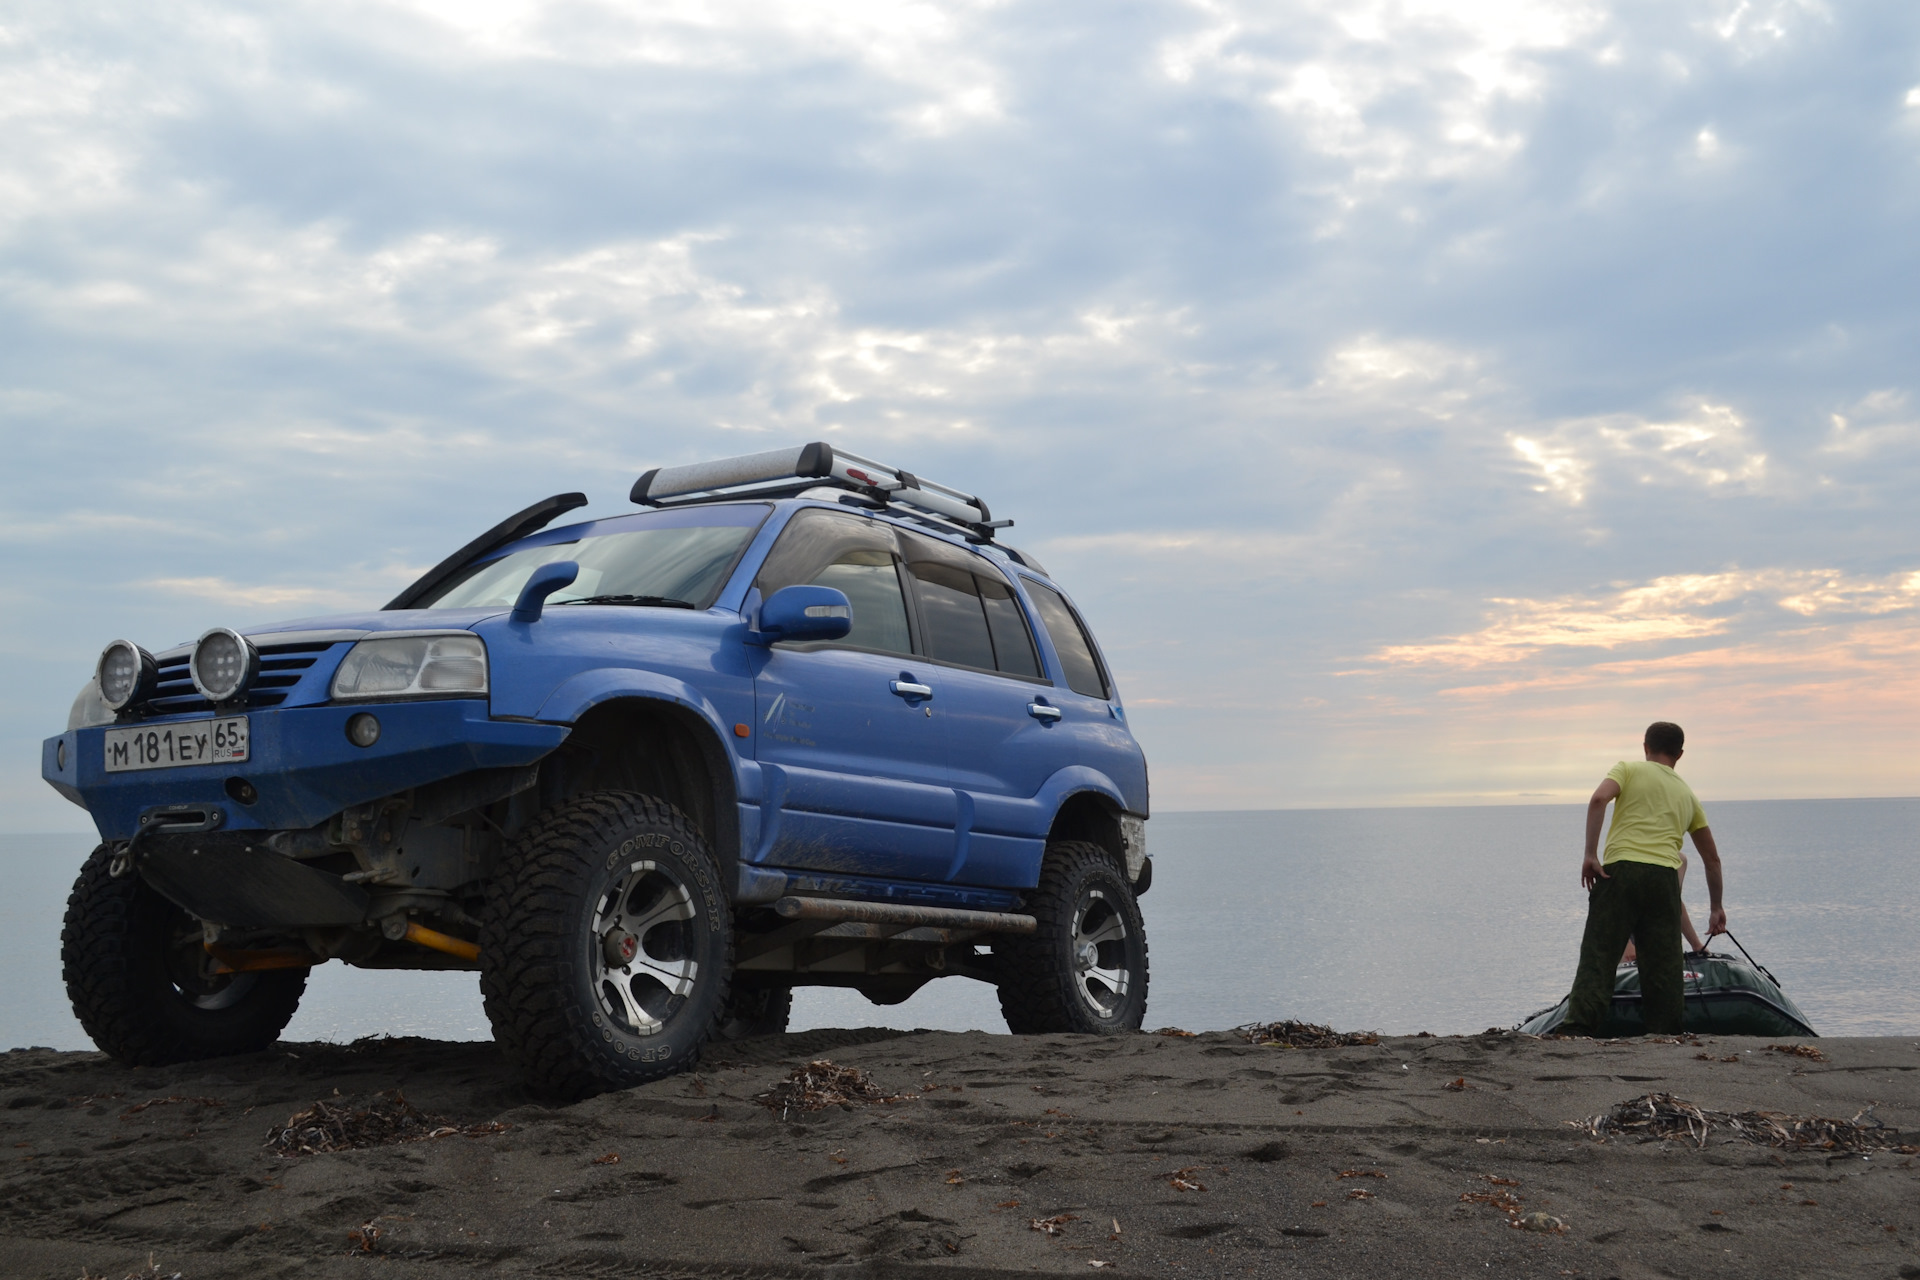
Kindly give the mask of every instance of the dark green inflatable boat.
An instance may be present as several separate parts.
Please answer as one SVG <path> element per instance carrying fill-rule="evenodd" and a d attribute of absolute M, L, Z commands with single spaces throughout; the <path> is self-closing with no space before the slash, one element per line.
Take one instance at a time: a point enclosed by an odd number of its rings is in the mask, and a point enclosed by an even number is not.
<path fill-rule="evenodd" d="M 1771 974 L 1749 960 L 1716 953 L 1689 953 L 1684 959 L 1684 1031 L 1696 1034 L 1810 1037 L 1817 1036 L 1796 1004 L 1783 993 Z M 1639 969 L 1630 962 L 1618 967 L 1611 1016 L 1602 1033 L 1606 1038 L 1645 1035 Z M 1544 1035 L 1554 1032 L 1566 1018 L 1569 1001 L 1564 1000 L 1532 1016 L 1516 1028 L 1521 1034 Z"/>

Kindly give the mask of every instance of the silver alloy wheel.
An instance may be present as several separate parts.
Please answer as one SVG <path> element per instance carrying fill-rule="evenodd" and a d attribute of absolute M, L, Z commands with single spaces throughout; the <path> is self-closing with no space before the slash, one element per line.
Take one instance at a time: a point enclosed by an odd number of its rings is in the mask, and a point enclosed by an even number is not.
<path fill-rule="evenodd" d="M 1127 934 L 1125 918 L 1098 888 L 1090 889 L 1078 904 L 1074 916 L 1071 949 L 1076 991 L 1099 1018 L 1112 1019 L 1124 1005 L 1132 979 L 1127 967 Z"/>
<path fill-rule="evenodd" d="M 631 1034 L 645 1036 L 659 1032 L 683 1003 L 698 979 L 699 965 L 691 956 L 691 925 L 698 915 L 693 893 L 673 872 L 650 860 L 632 862 L 624 877 L 603 897 L 593 916 L 593 987 L 602 1011 Z"/>

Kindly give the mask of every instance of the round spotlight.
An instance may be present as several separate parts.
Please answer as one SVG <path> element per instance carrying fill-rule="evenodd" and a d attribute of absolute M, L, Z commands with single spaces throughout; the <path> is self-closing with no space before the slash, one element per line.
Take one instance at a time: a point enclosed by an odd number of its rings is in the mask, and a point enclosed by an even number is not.
<path fill-rule="evenodd" d="M 103 651 L 97 665 L 96 676 L 102 698 L 110 709 L 118 712 L 151 695 L 157 681 L 157 663 L 151 654 L 132 642 L 123 639 L 113 641 Z"/>
<path fill-rule="evenodd" d="M 362 748 L 369 748 L 377 743 L 381 735 L 381 724 L 373 714 L 363 712 L 354 714 L 346 721 L 345 730 L 347 738 L 355 745 Z"/>
<path fill-rule="evenodd" d="M 228 628 L 214 628 L 205 633 L 196 644 L 188 665 L 193 684 L 203 697 L 216 705 L 228 702 L 242 695 L 257 675 L 259 663 L 258 654 L 246 639 Z"/>
<path fill-rule="evenodd" d="M 243 805 L 253 805 L 259 798 L 257 790 L 248 780 L 238 777 L 226 779 L 224 790 L 230 798 Z"/>

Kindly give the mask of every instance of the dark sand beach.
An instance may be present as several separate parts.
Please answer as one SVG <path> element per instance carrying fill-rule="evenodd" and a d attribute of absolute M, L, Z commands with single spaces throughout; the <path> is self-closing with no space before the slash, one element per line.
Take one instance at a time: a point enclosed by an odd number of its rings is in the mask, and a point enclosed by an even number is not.
<path fill-rule="evenodd" d="M 1818 1060 L 1745 1039 L 1599 1043 L 1504 1036 L 1405 1038 L 1327 1050 L 1253 1046 L 1234 1033 L 1106 1039 L 827 1030 L 715 1047 L 699 1072 L 563 1108 L 532 1104 L 511 1085 L 491 1045 L 404 1040 L 282 1045 L 262 1055 L 166 1069 L 125 1070 L 97 1054 L 22 1049 L 0 1056 L 0 1275 L 25 1278 L 355 1276 L 719 1276 L 1091 1274 L 1234 1275 L 1920 1276 L 1920 1168 L 1898 1145 L 1920 1141 L 1920 1038 L 1820 1039 Z M 1616 1135 L 1602 1142 L 1573 1123 L 1655 1091 L 1705 1107 L 1848 1119 L 1866 1107 L 1896 1131 L 1873 1153 L 1778 1148 L 1712 1129 L 1705 1145 Z M 397 1088 L 418 1109 L 480 1133 L 288 1157 L 267 1147 L 268 1132 L 320 1101 L 352 1111 Z M 757 1101 L 799 1065 L 820 1058 L 864 1070 L 890 1101 L 779 1114 Z M 1529 1231 L 1512 1224 L 1540 1212 L 1565 1228 Z"/>

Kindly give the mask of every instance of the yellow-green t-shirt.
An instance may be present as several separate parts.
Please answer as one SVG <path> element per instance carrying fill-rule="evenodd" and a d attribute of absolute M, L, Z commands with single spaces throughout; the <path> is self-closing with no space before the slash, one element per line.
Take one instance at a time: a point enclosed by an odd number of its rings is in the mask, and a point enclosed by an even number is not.
<path fill-rule="evenodd" d="M 1620 785 L 1602 862 L 1632 861 L 1680 869 L 1683 864 L 1681 849 L 1685 834 L 1708 826 L 1704 812 L 1690 787 L 1667 765 L 1645 761 L 1620 761 L 1605 775 Z"/>

